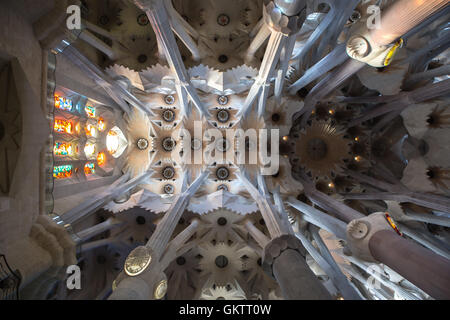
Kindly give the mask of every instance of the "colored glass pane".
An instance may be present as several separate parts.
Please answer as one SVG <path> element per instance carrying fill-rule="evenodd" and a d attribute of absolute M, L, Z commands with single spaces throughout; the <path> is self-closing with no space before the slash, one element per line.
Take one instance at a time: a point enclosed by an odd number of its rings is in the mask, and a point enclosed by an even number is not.
<path fill-rule="evenodd" d="M 55 95 L 55 108 L 66 111 L 72 111 L 73 109 L 73 104 L 72 100 L 62 97 Z"/>
<path fill-rule="evenodd" d="M 85 106 L 85 111 L 86 115 L 90 118 L 95 118 L 96 114 L 96 108 L 92 106 Z"/>
<path fill-rule="evenodd" d="M 72 134 L 73 132 L 73 124 L 69 121 L 60 119 L 56 119 L 55 121 L 54 130 L 57 132 Z"/>
<path fill-rule="evenodd" d="M 84 150 L 84 152 L 87 158 L 90 158 L 95 154 L 96 148 L 95 149 L 95 144 L 90 143 L 86 143 Z"/>
<path fill-rule="evenodd" d="M 72 155 L 73 153 L 73 149 L 71 145 L 72 144 L 60 142 L 55 142 L 54 147 L 54 154 L 57 156 L 65 156 Z"/>
<path fill-rule="evenodd" d="M 101 152 L 103 153 L 99 153 L 97 157 L 97 161 L 99 166 L 101 166 L 105 164 L 106 162 L 106 157 L 105 153 Z"/>
<path fill-rule="evenodd" d="M 71 165 L 65 165 L 61 166 L 55 166 L 53 172 L 53 177 L 56 179 L 62 179 L 71 177 L 73 173 L 73 166 Z"/>
<path fill-rule="evenodd" d="M 105 119 L 99 118 L 97 125 L 98 130 L 102 132 L 103 131 L 106 129 L 106 122 L 103 120 Z"/>
<path fill-rule="evenodd" d="M 85 128 L 86 135 L 90 137 L 95 137 L 97 132 L 95 126 L 91 124 L 87 124 Z"/>
<path fill-rule="evenodd" d="M 95 164 L 93 163 L 87 163 L 86 165 L 85 163 L 84 170 L 85 174 L 88 175 L 95 174 Z"/>

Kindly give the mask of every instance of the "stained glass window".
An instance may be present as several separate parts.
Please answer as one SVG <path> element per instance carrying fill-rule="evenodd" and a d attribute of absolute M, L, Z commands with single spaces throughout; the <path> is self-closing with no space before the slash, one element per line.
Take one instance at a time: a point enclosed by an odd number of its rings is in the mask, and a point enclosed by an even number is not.
<path fill-rule="evenodd" d="M 73 105 L 72 100 L 62 97 L 55 95 L 55 108 L 66 111 L 70 111 L 70 113 L 73 109 Z"/>
<path fill-rule="evenodd" d="M 96 116 L 96 108 L 92 106 L 87 106 L 86 104 L 85 109 L 85 111 L 86 115 L 90 118 L 95 118 Z"/>
<path fill-rule="evenodd" d="M 128 143 L 125 137 L 122 132 L 118 127 L 114 127 L 108 132 L 106 140 L 106 146 L 109 153 L 115 158 L 117 158 L 121 156 L 127 147 Z"/>
<path fill-rule="evenodd" d="M 108 133 L 106 143 L 108 151 L 112 154 L 113 154 L 118 150 L 119 146 L 119 141 L 118 134 L 114 131 L 112 130 Z"/>
<path fill-rule="evenodd" d="M 72 134 L 73 132 L 73 126 L 72 122 L 65 120 L 60 119 L 56 119 L 55 121 L 54 130 L 57 132 Z"/>
<path fill-rule="evenodd" d="M 93 124 L 87 124 L 85 128 L 86 135 L 89 137 L 95 137 L 97 133 L 96 128 Z"/>
<path fill-rule="evenodd" d="M 54 154 L 57 156 L 68 156 L 73 154 L 73 149 L 71 144 L 69 143 L 59 142 L 55 142 L 54 147 Z"/>
<path fill-rule="evenodd" d="M 97 161 L 99 166 L 101 166 L 105 164 L 106 162 L 106 157 L 105 153 L 101 152 L 103 153 L 99 153 L 97 157 Z"/>
<path fill-rule="evenodd" d="M 53 177 L 56 179 L 62 179 L 71 177 L 73 173 L 73 166 L 71 165 L 64 165 L 60 166 L 55 166 L 53 172 Z"/>
<path fill-rule="evenodd" d="M 106 129 L 106 123 L 104 119 L 103 118 L 99 118 L 98 121 L 97 126 L 98 130 L 102 132 L 103 131 Z"/>
<path fill-rule="evenodd" d="M 84 150 L 86 157 L 89 159 L 95 154 L 96 150 L 95 144 L 91 143 L 87 142 L 89 143 L 86 143 Z"/>
<path fill-rule="evenodd" d="M 86 175 L 96 174 L 95 173 L 95 164 L 93 163 L 86 163 L 84 167 L 84 171 Z"/>

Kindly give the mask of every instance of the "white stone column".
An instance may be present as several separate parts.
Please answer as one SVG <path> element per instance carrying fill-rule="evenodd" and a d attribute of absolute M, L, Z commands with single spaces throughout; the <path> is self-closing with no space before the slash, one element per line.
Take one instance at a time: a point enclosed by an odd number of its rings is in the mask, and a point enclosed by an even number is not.
<path fill-rule="evenodd" d="M 210 113 L 202 103 L 195 88 L 192 85 L 189 78 L 173 33 L 171 29 L 169 16 L 162 0 L 154 0 L 150 1 L 138 0 L 134 0 L 134 3 L 146 13 L 152 26 L 160 45 L 164 52 L 164 54 L 171 69 L 174 73 L 176 77 L 176 85 L 181 87 L 181 90 L 185 91 L 202 116 L 206 116 Z M 188 109 L 187 100 L 181 108 Z"/>
<path fill-rule="evenodd" d="M 270 241 L 270 240 L 265 234 L 255 227 L 252 221 L 247 219 L 244 224 L 244 225 L 246 229 L 252 237 L 259 245 L 263 250 L 266 246 Z"/>
<path fill-rule="evenodd" d="M 114 199 L 119 196 L 127 192 L 142 183 L 148 178 L 151 173 L 152 172 L 148 171 L 128 181 L 129 175 L 128 173 L 123 176 L 114 183 L 104 191 L 99 194 L 93 196 L 92 198 L 88 199 L 76 207 L 61 215 L 61 219 L 66 223 L 71 224 L 94 212 Z"/>
<path fill-rule="evenodd" d="M 86 229 L 78 232 L 76 233 L 82 242 L 83 242 L 104 232 L 120 226 L 124 224 L 125 223 L 113 217 L 109 218 L 103 222 Z"/>

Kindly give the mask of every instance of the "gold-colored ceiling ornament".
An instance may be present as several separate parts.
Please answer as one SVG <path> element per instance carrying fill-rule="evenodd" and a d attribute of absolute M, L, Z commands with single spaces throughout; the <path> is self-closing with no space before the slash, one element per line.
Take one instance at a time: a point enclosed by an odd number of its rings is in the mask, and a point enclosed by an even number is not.
<path fill-rule="evenodd" d="M 154 291 L 154 298 L 158 300 L 161 300 L 166 295 L 168 287 L 167 281 L 165 280 L 161 280 L 157 285 Z"/>
<path fill-rule="evenodd" d="M 133 277 L 143 273 L 150 264 L 152 260 L 152 256 L 150 250 L 144 246 L 140 246 L 135 249 L 130 253 L 125 262 L 124 269 L 126 274 Z"/>
<path fill-rule="evenodd" d="M 299 165 L 305 168 L 306 172 L 310 173 L 314 177 L 332 177 L 341 172 L 346 160 L 348 161 L 351 157 L 350 152 L 350 140 L 344 138 L 344 132 L 331 124 L 330 121 L 325 122 L 313 120 L 314 121 L 299 134 L 299 138 L 295 142 L 295 153 L 292 155 L 294 163 Z"/>
<path fill-rule="evenodd" d="M 115 279 L 112 283 L 112 291 L 115 291 L 117 288 L 117 283 Z"/>

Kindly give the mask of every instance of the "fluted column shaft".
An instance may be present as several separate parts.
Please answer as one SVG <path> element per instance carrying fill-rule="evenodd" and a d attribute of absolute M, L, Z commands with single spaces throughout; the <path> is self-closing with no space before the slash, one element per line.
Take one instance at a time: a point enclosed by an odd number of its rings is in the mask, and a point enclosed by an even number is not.
<path fill-rule="evenodd" d="M 169 241 L 178 222 L 186 207 L 189 203 L 190 199 L 207 178 L 209 176 L 209 172 L 205 171 L 194 181 L 188 189 L 177 197 L 170 207 L 162 220 L 158 225 L 155 231 L 146 245 L 146 246 L 151 247 L 154 252 L 156 252 L 159 257 L 161 257 Z"/>
<path fill-rule="evenodd" d="M 296 251 L 291 249 L 287 249 L 280 254 L 273 263 L 273 273 L 281 289 L 284 298 L 290 300 L 331 300 L 331 296 L 311 270 L 307 264 L 305 259 Z"/>
<path fill-rule="evenodd" d="M 395 271 L 436 299 L 450 299 L 450 260 L 436 254 L 429 250 L 403 238 L 392 232 L 382 230 L 375 233 L 369 241 L 369 248 L 371 253 L 375 259 L 387 265 Z"/>
<path fill-rule="evenodd" d="M 427 18 L 449 4 L 449 0 L 398 0 L 382 14 L 382 21 L 380 29 L 374 29 L 371 33 L 372 38 L 378 45 L 386 45 L 391 43 L 425 20 Z"/>

